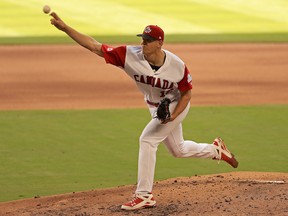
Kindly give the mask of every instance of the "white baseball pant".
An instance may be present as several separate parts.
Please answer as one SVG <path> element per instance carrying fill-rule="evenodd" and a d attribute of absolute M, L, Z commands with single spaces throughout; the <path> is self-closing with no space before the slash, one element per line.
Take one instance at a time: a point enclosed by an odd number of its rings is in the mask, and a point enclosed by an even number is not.
<path fill-rule="evenodd" d="M 154 105 L 148 105 L 150 113 L 151 113 L 152 119 L 146 126 L 143 131 L 140 137 L 139 155 L 138 162 L 138 180 L 136 192 L 138 194 L 143 194 L 152 192 L 154 177 L 155 168 L 156 162 L 156 153 L 159 145 L 162 141 L 168 150 L 174 157 L 181 158 L 193 157 L 200 158 L 213 158 L 217 156 L 217 153 L 214 145 L 209 144 L 205 143 L 197 143 L 193 141 L 184 141 L 182 131 L 182 122 L 188 114 L 190 108 L 190 104 L 188 104 L 184 111 L 173 121 L 166 124 L 161 124 L 158 119 L 153 118 L 157 109 Z M 171 113 L 176 108 L 177 102 L 172 102 L 170 106 Z"/>

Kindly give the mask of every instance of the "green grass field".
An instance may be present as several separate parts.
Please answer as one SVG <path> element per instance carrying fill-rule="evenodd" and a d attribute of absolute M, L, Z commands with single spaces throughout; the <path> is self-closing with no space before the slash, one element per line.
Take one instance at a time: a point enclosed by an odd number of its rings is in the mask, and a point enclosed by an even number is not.
<path fill-rule="evenodd" d="M 141 2 L 133 0 L 84 0 L 80 1 L 72 0 L 68 1 L 48 0 L 44 1 L 34 0 L 17 1 L 15 0 L 0 0 L 0 44 L 43 43 L 71 43 L 63 33 L 50 26 L 50 18 L 41 11 L 44 4 L 48 4 L 68 23 L 80 31 L 95 37 L 101 41 L 108 43 L 115 42 L 139 42 L 135 35 L 142 31 L 147 24 L 156 24 L 161 26 L 165 30 L 167 42 L 233 42 L 237 41 L 244 42 L 250 41 L 255 42 L 288 42 L 288 2 L 284 0 L 239 0 L 235 1 L 227 0 L 170 0 L 169 2 L 162 0 L 156 1 L 152 0 L 148 0 Z"/>
<path fill-rule="evenodd" d="M 146 109 L 132 109 L 128 110 L 47 111 L 0 111 L 0 132 L 1 136 L 0 149 L 0 186 L 0 201 L 12 200 L 40 195 L 41 196 L 129 184 L 135 184 L 137 173 L 138 138 L 150 117 Z M 287 172 L 287 158 L 288 150 L 286 146 L 287 135 L 286 130 L 288 119 L 282 117 L 288 115 L 288 105 L 277 106 L 231 107 L 192 107 L 188 117 L 184 122 L 184 137 L 199 142 L 211 142 L 216 136 L 221 135 L 240 161 L 240 165 L 237 171 Z M 230 166 L 222 162 L 219 166 L 216 161 L 201 159 L 181 159 L 173 158 L 161 144 L 158 153 L 157 161 L 156 180 L 165 179 L 173 177 L 227 172 L 234 171 Z M 114 124 L 116 118 L 118 123 Z"/>

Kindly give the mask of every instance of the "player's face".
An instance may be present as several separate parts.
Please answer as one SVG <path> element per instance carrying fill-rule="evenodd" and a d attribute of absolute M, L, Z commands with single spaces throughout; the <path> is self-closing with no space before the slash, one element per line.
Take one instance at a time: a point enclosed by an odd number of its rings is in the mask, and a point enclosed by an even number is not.
<path fill-rule="evenodd" d="M 141 42 L 142 48 L 142 52 L 143 50 L 144 55 L 147 54 L 151 54 L 156 51 L 159 47 L 161 47 L 159 42 L 160 42 L 159 40 L 155 40 L 147 39 L 142 38 L 142 44 Z"/>

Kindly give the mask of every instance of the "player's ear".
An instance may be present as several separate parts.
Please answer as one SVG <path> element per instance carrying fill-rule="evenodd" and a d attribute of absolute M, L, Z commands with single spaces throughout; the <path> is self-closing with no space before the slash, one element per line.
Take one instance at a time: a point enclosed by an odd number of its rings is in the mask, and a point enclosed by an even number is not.
<path fill-rule="evenodd" d="M 162 47 L 163 43 L 163 40 L 158 40 L 159 47 Z"/>

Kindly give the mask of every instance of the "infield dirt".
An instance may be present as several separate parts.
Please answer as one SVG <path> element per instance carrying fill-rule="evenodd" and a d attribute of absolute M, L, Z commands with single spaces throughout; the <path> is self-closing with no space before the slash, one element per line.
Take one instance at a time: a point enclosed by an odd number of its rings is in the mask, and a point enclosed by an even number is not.
<path fill-rule="evenodd" d="M 143 97 L 132 80 L 119 68 L 106 64 L 103 59 L 77 45 L 60 46 L 0 46 L 0 54 L 1 58 L 0 65 L 0 110 L 19 109 L 89 109 L 146 107 Z M 193 85 L 191 105 L 242 105 L 265 104 L 288 104 L 288 98 L 288 44 L 252 44 L 192 45 L 179 44 L 175 45 L 165 45 L 164 48 L 175 53 L 184 60 L 191 72 L 193 79 Z"/>
<path fill-rule="evenodd" d="M 73 215 L 77 216 L 104 215 L 230 215 L 288 215 L 288 174 L 283 173 L 233 172 L 222 174 L 180 178 L 156 182 L 153 193 L 158 204 L 157 208 L 141 210 L 134 212 L 124 212 L 120 210 L 120 205 L 129 200 L 135 189 L 135 185 L 66 194 L 47 197 L 38 197 L 29 199 L 0 203 L 0 215 L 10 216 L 27 215 Z M 105 64 L 104 60 L 76 45 L 64 46 L 0 46 L 0 110 L 49 109 L 93 109 L 146 107 L 143 98 L 132 81 L 119 69 Z M 163 47 L 173 52 L 185 61 L 193 77 L 192 106 L 220 105 L 288 104 L 288 44 L 229 44 L 193 45 L 177 44 Z"/>

